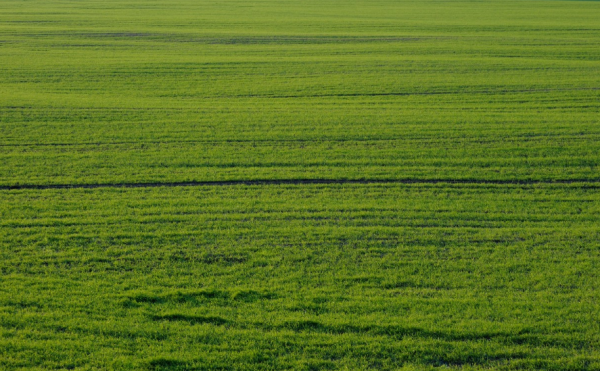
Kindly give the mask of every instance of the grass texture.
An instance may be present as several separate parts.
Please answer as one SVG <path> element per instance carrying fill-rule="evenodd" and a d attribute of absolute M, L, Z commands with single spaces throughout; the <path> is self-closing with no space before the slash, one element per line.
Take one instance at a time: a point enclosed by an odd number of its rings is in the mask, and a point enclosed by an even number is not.
<path fill-rule="evenodd" d="M 256 1 L 160 0 L 3 0 L 0 4 L 0 369 L 13 370 L 433 370 L 600 370 L 600 11 L 598 1 L 537 1 L 268 0 Z"/>

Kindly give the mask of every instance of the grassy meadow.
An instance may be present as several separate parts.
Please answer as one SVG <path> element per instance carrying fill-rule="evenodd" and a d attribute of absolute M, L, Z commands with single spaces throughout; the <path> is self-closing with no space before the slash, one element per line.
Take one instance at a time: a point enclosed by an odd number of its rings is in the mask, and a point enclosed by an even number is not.
<path fill-rule="evenodd" d="M 302 0 L 218 1 L 200 0 L 4 0 L 0 2 L 0 370 L 600 370 L 600 1 L 506 1 Z"/>

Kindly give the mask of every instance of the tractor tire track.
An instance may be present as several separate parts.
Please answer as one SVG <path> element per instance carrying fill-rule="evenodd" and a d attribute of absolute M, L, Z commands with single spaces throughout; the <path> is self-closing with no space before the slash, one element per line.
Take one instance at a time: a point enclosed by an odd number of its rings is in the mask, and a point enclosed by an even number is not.
<path fill-rule="evenodd" d="M 596 179 L 572 179 L 538 180 L 514 179 L 501 180 L 485 179 L 275 179 L 204 181 L 176 182 L 118 183 L 69 184 L 20 184 L 0 186 L 0 190 L 37 190 L 60 189 L 85 189 L 108 188 L 151 188 L 168 187 L 172 188 L 179 187 L 209 187 L 240 186 L 297 185 L 333 185 L 356 184 L 448 184 L 481 185 L 536 185 L 569 184 L 584 184 L 588 188 L 600 188 L 600 178 Z"/>

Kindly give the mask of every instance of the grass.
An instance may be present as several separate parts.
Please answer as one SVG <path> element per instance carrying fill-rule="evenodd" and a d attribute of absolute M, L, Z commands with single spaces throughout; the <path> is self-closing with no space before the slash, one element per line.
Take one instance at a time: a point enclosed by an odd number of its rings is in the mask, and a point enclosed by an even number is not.
<path fill-rule="evenodd" d="M 499 369 L 600 370 L 599 282 L 600 252 L 600 3 L 592 1 L 260 1 L 7 1 L 0 3 L 0 369 L 294 370 Z"/>

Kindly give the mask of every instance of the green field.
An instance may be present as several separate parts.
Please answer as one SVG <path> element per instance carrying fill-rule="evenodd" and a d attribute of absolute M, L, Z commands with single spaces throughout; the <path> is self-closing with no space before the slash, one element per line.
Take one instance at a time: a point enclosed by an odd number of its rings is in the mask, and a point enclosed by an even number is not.
<path fill-rule="evenodd" d="M 1 0 L 0 5 L 0 370 L 420 370 L 439 369 L 490 370 L 600 370 L 600 1 L 242 0 Z"/>

